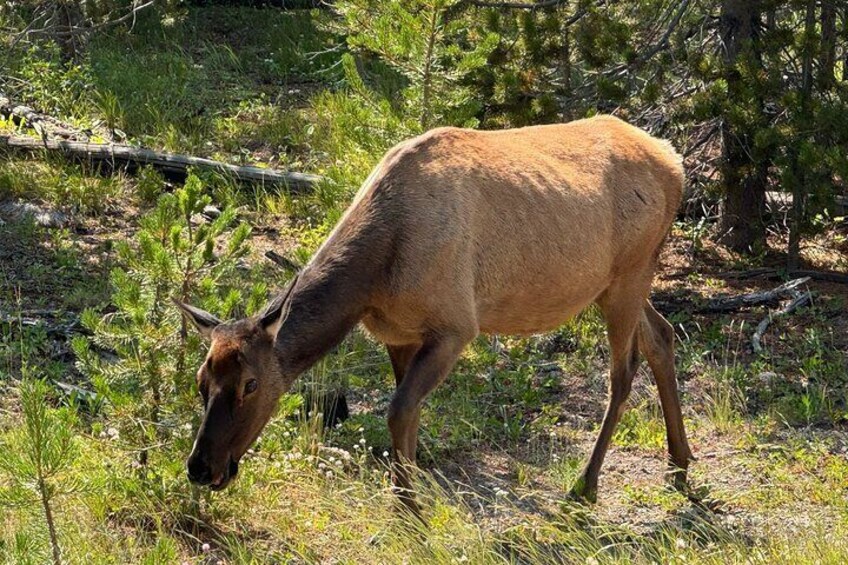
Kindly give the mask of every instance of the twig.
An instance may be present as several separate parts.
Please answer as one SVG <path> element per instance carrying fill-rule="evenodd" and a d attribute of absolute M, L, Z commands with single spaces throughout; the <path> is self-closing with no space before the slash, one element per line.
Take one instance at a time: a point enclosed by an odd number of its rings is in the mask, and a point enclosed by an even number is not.
<path fill-rule="evenodd" d="M 264 256 L 271 261 L 275 263 L 284 269 L 296 272 L 300 270 L 300 268 L 296 263 L 284 256 L 272 250 L 269 250 L 265 252 Z"/>
<path fill-rule="evenodd" d="M 774 317 L 790 314 L 795 310 L 811 301 L 811 293 L 808 291 L 798 295 L 783 308 L 777 311 L 769 313 L 758 325 L 752 337 L 752 345 L 754 352 L 760 354 L 763 350 L 761 340 L 764 334 Z"/>

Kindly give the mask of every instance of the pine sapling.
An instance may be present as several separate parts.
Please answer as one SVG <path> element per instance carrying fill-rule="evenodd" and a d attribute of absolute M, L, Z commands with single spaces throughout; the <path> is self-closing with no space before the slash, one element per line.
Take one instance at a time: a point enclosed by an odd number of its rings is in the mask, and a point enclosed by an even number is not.
<path fill-rule="evenodd" d="M 62 564 L 61 551 L 54 510 L 54 502 L 57 497 L 73 492 L 73 483 L 66 480 L 59 480 L 58 475 L 67 470 L 77 456 L 74 439 L 75 413 L 68 407 L 57 409 L 51 408 L 48 403 L 48 387 L 43 381 L 30 377 L 25 377 L 20 384 L 20 398 L 24 424 L 9 432 L 0 446 L 0 450 L 4 455 L 0 460 L 0 470 L 6 474 L 9 487 L 0 490 L 0 501 L 9 506 L 18 506 L 22 508 L 40 507 L 48 532 L 53 564 Z"/>

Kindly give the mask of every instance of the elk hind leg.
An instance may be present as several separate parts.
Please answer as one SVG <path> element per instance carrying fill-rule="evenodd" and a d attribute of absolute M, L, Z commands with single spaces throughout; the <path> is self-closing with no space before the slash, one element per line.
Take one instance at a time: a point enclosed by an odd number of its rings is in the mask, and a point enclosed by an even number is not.
<path fill-rule="evenodd" d="M 632 285 L 613 285 L 603 293 L 597 302 L 603 313 L 607 323 L 611 357 L 610 381 L 608 402 L 600 431 L 587 464 L 574 486 L 571 493 L 573 497 L 587 500 L 594 502 L 597 497 L 598 476 L 615 429 L 625 409 L 625 404 L 630 392 L 633 378 L 638 367 L 638 350 L 636 342 L 636 329 L 641 313 L 645 291 L 642 287 L 634 294 Z"/>
<path fill-rule="evenodd" d="M 674 359 L 674 330 L 667 320 L 655 310 L 648 300 L 646 300 L 639 324 L 637 335 L 639 348 L 646 358 L 655 378 L 666 427 L 671 473 L 674 486 L 679 490 L 685 490 L 687 470 L 690 461 L 694 459 L 688 444 L 679 400 Z"/>

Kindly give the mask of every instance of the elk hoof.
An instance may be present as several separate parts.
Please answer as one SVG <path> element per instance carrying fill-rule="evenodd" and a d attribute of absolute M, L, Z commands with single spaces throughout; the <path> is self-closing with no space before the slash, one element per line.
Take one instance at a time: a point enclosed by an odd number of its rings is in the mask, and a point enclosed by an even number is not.
<path fill-rule="evenodd" d="M 586 481 L 585 477 L 580 476 L 572 487 L 568 495 L 568 499 L 575 502 L 584 503 L 591 503 L 593 504 L 597 502 L 597 485 L 593 485 Z"/>
<path fill-rule="evenodd" d="M 688 494 L 690 489 L 687 478 L 687 473 L 686 469 L 681 468 L 672 464 L 669 468 L 666 474 L 666 478 L 668 482 L 674 489 L 683 494 Z"/>

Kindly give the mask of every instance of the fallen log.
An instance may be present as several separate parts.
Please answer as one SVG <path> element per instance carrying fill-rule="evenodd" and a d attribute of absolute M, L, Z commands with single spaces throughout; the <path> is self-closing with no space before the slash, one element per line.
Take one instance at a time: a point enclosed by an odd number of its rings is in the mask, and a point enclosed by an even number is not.
<path fill-rule="evenodd" d="M 811 295 L 809 291 L 798 295 L 783 308 L 777 311 L 769 313 L 758 325 L 752 337 L 752 347 L 754 352 L 758 354 L 763 351 L 761 341 L 764 334 L 773 319 L 778 316 L 788 315 L 798 308 L 805 305 L 811 301 Z"/>
<path fill-rule="evenodd" d="M 12 120 L 17 125 L 23 124 L 34 129 L 43 138 L 57 136 L 69 139 L 85 135 L 87 140 L 87 135 L 48 115 L 38 112 L 32 108 L 24 105 L 17 105 L 12 102 L 10 98 L 0 93 L 0 115 Z"/>
<path fill-rule="evenodd" d="M 170 176 L 178 176 L 184 178 L 190 168 L 216 171 L 243 182 L 282 186 L 295 193 L 306 191 L 322 179 L 318 175 L 282 171 L 252 166 L 238 166 L 204 158 L 161 152 L 149 149 L 119 144 L 94 143 L 64 140 L 42 139 L 5 134 L 0 137 L 0 146 L 16 150 L 30 151 L 47 150 L 61 153 L 71 159 L 131 168 L 147 165 L 151 166 Z"/>
<path fill-rule="evenodd" d="M 722 278 L 735 279 L 739 280 L 758 277 L 764 277 L 770 279 L 780 278 L 784 274 L 797 277 L 808 277 L 815 280 L 845 284 L 848 284 L 848 274 L 841 273 L 833 271 L 825 271 L 798 269 L 786 271 L 781 271 L 774 268 L 757 268 L 746 271 L 731 271 L 718 273 L 715 277 Z"/>

